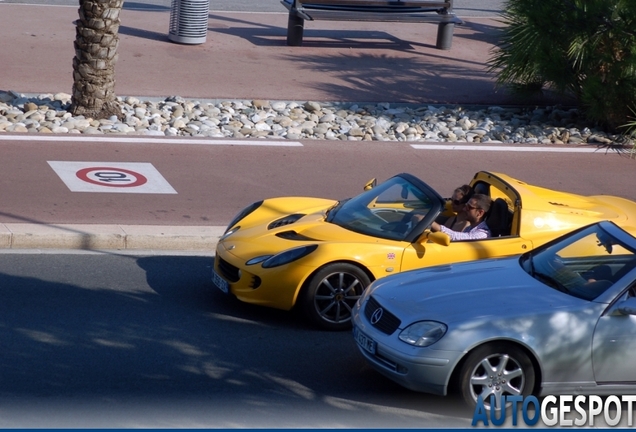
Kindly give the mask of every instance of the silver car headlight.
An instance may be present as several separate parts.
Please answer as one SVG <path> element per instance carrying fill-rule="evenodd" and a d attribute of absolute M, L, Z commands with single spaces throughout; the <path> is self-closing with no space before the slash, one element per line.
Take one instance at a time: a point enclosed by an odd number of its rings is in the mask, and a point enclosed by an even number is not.
<path fill-rule="evenodd" d="M 410 325 L 400 332 L 399 339 L 408 344 L 420 347 L 424 347 L 432 345 L 443 337 L 447 330 L 447 326 L 442 323 L 434 321 L 420 321 Z"/>

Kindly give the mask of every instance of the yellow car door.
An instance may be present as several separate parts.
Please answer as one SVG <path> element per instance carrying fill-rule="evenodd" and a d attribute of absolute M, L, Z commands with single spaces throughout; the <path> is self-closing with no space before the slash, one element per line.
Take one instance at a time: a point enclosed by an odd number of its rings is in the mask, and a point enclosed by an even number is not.
<path fill-rule="evenodd" d="M 532 242 L 517 236 L 510 236 L 506 237 L 499 237 L 480 240 L 454 241 L 447 246 L 442 245 L 428 241 L 412 243 L 405 249 L 400 270 L 405 271 L 430 266 L 482 259 L 508 256 L 523 253 L 532 249 Z"/>

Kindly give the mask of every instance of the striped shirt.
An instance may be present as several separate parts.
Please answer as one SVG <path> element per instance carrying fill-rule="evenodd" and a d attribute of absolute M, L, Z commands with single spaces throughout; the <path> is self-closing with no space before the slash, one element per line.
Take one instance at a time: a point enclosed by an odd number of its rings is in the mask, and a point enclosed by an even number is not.
<path fill-rule="evenodd" d="M 442 225 L 440 228 L 441 231 L 449 235 L 452 241 L 463 240 L 485 239 L 491 236 L 490 230 L 485 221 L 482 222 L 473 227 L 469 226 L 465 230 L 461 232 L 452 230 Z"/>

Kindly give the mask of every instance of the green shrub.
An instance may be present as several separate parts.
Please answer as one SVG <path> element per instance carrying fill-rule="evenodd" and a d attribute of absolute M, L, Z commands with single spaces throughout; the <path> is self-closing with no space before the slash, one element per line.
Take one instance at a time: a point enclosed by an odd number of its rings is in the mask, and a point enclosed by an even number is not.
<path fill-rule="evenodd" d="M 633 117 L 631 117 L 629 122 L 621 126 L 621 128 L 627 129 L 623 136 L 628 143 L 632 143 L 632 147 L 629 153 L 632 158 L 636 158 L 636 111 L 632 110 Z"/>
<path fill-rule="evenodd" d="M 550 88 L 565 96 L 574 96 L 578 102 L 579 108 L 586 119 L 613 130 L 626 123 L 631 112 L 630 107 L 636 107 L 636 0 L 507 0 L 502 15 L 503 28 L 500 44 L 493 49 L 488 68 L 498 74 L 497 81 L 499 85 L 509 85 L 516 91 L 539 91 L 545 88 Z"/>

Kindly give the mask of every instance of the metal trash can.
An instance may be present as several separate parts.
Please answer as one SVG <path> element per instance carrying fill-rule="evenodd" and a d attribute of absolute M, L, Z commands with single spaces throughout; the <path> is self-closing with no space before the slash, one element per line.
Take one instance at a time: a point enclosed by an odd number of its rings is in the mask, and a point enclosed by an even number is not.
<path fill-rule="evenodd" d="M 200 44 L 206 41 L 208 29 L 209 7 L 209 0 L 172 0 L 170 20 L 169 39 L 174 42 L 185 44 Z"/>

